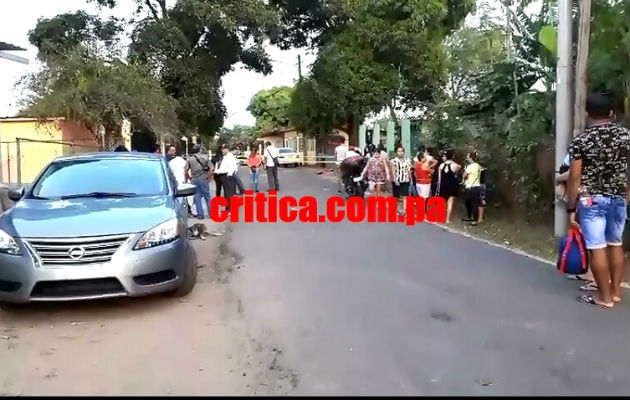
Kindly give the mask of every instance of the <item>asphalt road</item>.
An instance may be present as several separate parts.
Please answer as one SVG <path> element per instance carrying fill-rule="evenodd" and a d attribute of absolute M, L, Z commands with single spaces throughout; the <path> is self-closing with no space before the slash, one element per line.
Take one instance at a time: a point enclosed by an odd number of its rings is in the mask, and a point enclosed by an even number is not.
<path fill-rule="evenodd" d="M 241 298 L 244 315 L 269 329 L 283 352 L 283 357 L 298 377 L 294 395 L 630 395 L 630 314 L 627 299 L 615 309 L 605 310 L 577 303 L 578 284 L 565 279 L 551 266 L 446 231 L 437 226 L 422 223 L 411 228 L 401 224 L 342 224 L 264 224 L 240 223 L 232 225 L 231 250 L 241 256 L 242 267 L 233 282 Z M 312 168 L 280 170 L 281 195 L 314 195 L 323 201 L 336 190 L 332 179 L 316 175 Z M 261 186 L 266 189 L 266 176 L 261 175 Z M 246 170 L 242 170 L 243 181 L 247 184 Z"/>

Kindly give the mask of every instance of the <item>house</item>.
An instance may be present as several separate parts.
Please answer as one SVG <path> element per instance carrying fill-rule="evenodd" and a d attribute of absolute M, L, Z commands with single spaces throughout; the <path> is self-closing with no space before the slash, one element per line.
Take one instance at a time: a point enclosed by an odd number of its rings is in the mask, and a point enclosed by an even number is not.
<path fill-rule="evenodd" d="M 35 118 L 0 118 L 0 182 L 9 183 L 30 183 L 47 163 L 59 156 L 68 154 L 99 151 L 101 146 L 95 134 L 86 128 L 71 120 L 64 118 L 50 118 L 43 120 Z"/>

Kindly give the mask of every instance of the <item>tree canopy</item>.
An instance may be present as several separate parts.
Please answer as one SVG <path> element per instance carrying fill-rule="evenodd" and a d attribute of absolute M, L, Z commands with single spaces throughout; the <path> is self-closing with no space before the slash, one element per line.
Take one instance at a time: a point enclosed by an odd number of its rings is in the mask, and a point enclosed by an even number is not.
<path fill-rule="evenodd" d="M 255 94 L 252 98 L 247 109 L 256 119 L 256 130 L 259 134 L 263 133 L 267 133 L 284 129 L 290 127 L 290 105 L 293 88 L 284 86 L 262 90 Z"/>
<path fill-rule="evenodd" d="M 314 1 L 287 0 L 275 2 L 277 6 L 284 8 L 283 19 L 294 30 L 302 30 L 299 34 L 289 34 L 287 40 L 295 45 L 318 47 L 319 53 L 308 77 L 297 85 L 293 100 L 292 110 L 303 109 L 292 114 L 297 125 L 308 132 L 325 133 L 351 119 L 353 115 L 362 117 L 369 113 L 377 113 L 387 106 L 392 111 L 404 108 L 414 108 L 433 101 L 443 89 L 442 84 L 446 77 L 446 59 L 442 43 L 445 37 L 460 25 L 473 4 L 474 0 L 422 0 L 400 1 L 394 0 L 340 1 L 320 2 Z"/>

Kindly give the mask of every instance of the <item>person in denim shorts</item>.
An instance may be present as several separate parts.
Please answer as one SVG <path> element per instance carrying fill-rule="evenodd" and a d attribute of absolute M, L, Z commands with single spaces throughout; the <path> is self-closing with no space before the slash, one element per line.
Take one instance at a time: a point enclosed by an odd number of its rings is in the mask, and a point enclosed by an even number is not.
<path fill-rule="evenodd" d="M 602 95 L 590 95 L 586 103 L 589 126 L 583 133 L 573 139 L 569 151 L 571 161 L 568 185 L 567 210 L 572 226 L 579 225 L 589 251 L 591 268 L 597 287 L 597 296 L 581 295 L 577 301 L 609 308 L 621 300 L 621 282 L 623 274 L 624 262 L 622 239 L 627 216 L 627 202 L 630 195 L 630 174 L 628 167 L 630 156 L 630 131 L 614 123 L 612 119 L 613 113 L 611 100 Z M 576 221 L 576 210 L 579 219 Z"/>

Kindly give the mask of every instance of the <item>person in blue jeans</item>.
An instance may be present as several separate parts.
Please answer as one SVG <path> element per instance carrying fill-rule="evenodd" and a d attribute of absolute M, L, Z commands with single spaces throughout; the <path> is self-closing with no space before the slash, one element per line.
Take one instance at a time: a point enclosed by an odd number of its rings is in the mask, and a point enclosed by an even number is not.
<path fill-rule="evenodd" d="M 627 202 L 630 197 L 630 173 L 629 169 L 630 155 L 630 131 L 613 122 L 612 100 L 602 95 L 592 95 L 587 98 L 586 107 L 589 125 L 583 134 L 576 136 L 571 143 L 569 151 L 571 163 L 569 173 L 567 203 L 567 209 L 571 226 L 580 226 L 590 257 L 590 267 L 597 286 L 597 296 L 582 295 L 577 298 L 579 302 L 610 308 L 621 301 L 621 283 L 624 269 L 623 236 L 627 215 Z"/>
<path fill-rule="evenodd" d="M 258 153 L 258 149 L 253 148 L 247 160 L 247 164 L 250 169 L 251 177 L 251 186 L 252 190 L 257 193 L 259 191 L 258 188 L 259 181 L 260 169 L 262 165 L 263 159 Z"/>
<path fill-rule="evenodd" d="M 210 217 L 210 203 L 211 197 L 209 180 L 211 179 L 213 171 L 213 165 L 207 157 L 206 155 L 202 154 L 200 145 L 195 145 L 193 148 L 193 153 L 187 160 L 185 169 L 187 174 L 190 176 L 191 183 L 196 186 L 196 192 L 194 196 L 194 202 L 198 219 L 204 219 L 204 202 L 208 211 L 208 217 Z"/>

